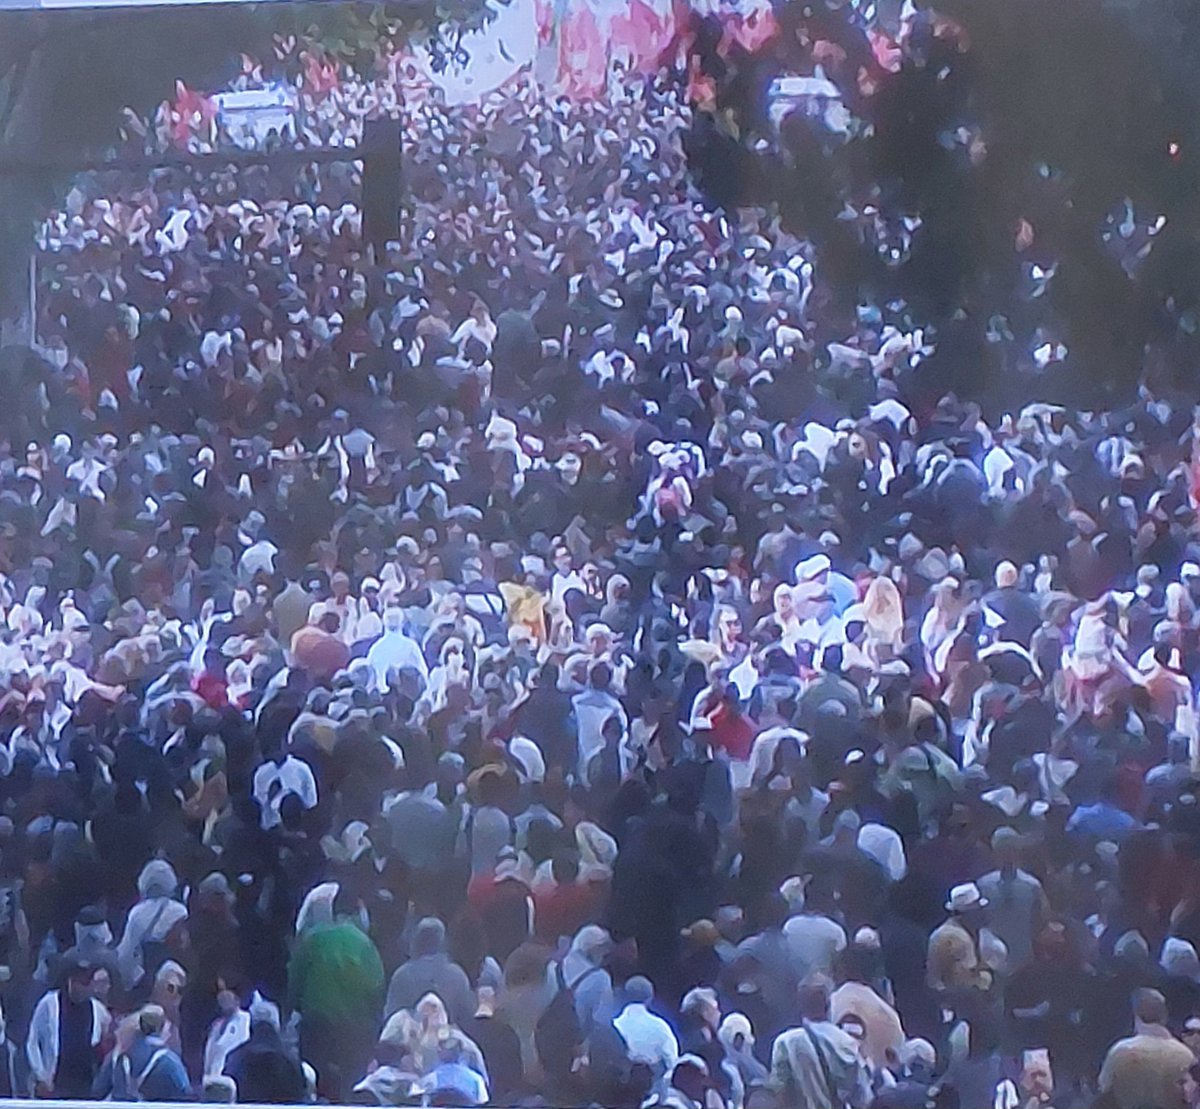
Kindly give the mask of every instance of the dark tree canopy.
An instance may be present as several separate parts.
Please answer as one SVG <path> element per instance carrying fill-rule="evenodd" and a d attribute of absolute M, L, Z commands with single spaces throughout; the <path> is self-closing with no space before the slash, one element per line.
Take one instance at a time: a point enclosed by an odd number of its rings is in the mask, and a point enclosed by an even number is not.
<path fill-rule="evenodd" d="M 915 323 L 936 329 L 940 352 L 921 370 L 932 397 L 949 388 L 1003 404 L 1030 394 L 1031 352 L 1043 334 L 1063 343 L 1069 355 L 1040 375 L 1038 394 L 1089 403 L 1127 397 L 1148 365 L 1154 367 L 1161 387 L 1187 387 L 1195 360 L 1198 303 L 1200 134 L 1188 58 L 1196 59 L 1200 19 L 1192 6 L 1166 2 L 1118 6 L 1099 1 L 947 0 L 923 11 L 898 73 L 879 70 L 848 6 L 833 0 L 781 6 L 781 31 L 768 57 L 723 59 L 717 66 L 721 110 L 728 110 L 753 140 L 762 108 L 750 95 L 765 79 L 747 80 L 750 72 L 812 72 L 815 42 L 834 43 L 843 56 L 824 64 L 864 126 L 850 142 L 832 141 L 805 123 L 785 123 L 783 172 L 738 174 L 743 187 L 721 193 L 719 200 L 776 200 L 792 228 L 812 239 L 820 255 L 818 278 L 843 315 L 865 297 L 880 303 L 902 297 Z M 847 197 L 875 202 L 891 218 L 920 216 L 910 254 L 897 264 L 881 265 L 876 253 L 846 234 L 837 217 Z M 1141 229 L 1161 216 L 1166 220 L 1136 267 L 1123 259 L 1112 229 L 1127 204 Z M 1040 296 L 1030 297 L 1027 286 L 1031 265 L 1057 269 Z M 877 87 L 864 95 L 858 78 L 865 72 Z M 988 341 L 997 326 L 1015 342 Z"/>

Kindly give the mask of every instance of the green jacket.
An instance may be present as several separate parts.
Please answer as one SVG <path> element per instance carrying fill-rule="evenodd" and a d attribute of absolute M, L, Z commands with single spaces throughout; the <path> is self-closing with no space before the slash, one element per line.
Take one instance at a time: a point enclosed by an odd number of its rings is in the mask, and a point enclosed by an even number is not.
<path fill-rule="evenodd" d="M 385 983 L 384 967 L 375 945 L 354 923 L 344 920 L 310 929 L 300 938 L 289 964 L 289 993 L 292 1006 L 303 1014 L 348 1022 L 377 1021 L 381 1012 Z"/>

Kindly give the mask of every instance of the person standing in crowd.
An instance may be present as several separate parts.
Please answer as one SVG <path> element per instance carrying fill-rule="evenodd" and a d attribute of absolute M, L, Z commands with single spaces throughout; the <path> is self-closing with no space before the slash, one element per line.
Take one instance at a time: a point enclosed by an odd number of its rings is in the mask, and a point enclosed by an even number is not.
<path fill-rule="evenodd" d="M 630 1062 L 650 1067 L 654 1091 L 665 1093 L 666 1084 L 679 1058 L 679 1043 L 669 1023 L 649 1010 L 647 1006 L 654 1000 L 653 986 L 648 979 L 638 976 L 628 980 L 623 988 L 627 1002 L 613 1022 L 616 1029 L 625 1043 Z"/>
<path fill-rule="evenodd" d="M 778 1036 L 772 1048 L 770 1084 L 784 1104 L 810 1105 L 822 1109 L 863 1108 L 870 1102 L 870 1089 L 866 1071 L 855 1041 L 829 1019 L 830 982 L 822 977 L 811 977 L 801 985 L 797 1002 L 801 1023 Z"/>
<path fill-rule="evenodd" d="M 107 1059 L 93 1086 L 93 1094 L 106 1100 L 171 1102 L 187 1100 L 191 1084 L 182 1060 L 168 1045 L 164 1037 L 168 1020 L 161 1007 L 151 1004 L 139 1010 L 131 1022 L 131 1027 L 122 1034 L 130 1041 L 126 1044 L 118 1043 Z"/>
<path fill-rule="evenodd" d="M 105 1041 L 110 1032 L 111 1016 L 106 1007 L 91 994 L 94 968 L 83 964 L 73 964 L 64 970 L 64 985 L 45 994 L 37 1004 L 32 1015 L 27 1043 L 27 1057 L 36 1097 L 78 1099 L 89 1098 L 105 1052 Z"/>
<path fill-rule="evenodd" d="M 300 1016 L 301 1042 L 305 1057 L 312 1061 L 331 1096 L 336 1099 L 365 1071 L 382 1009 L 384 990 L 384 971 L 377 949 L 354 916 L 336 914 L 340 890 L 335 882 L 314 888 L 301 908 L 296 944 L 288 969 L 290 1005 Z"/>
<path fill-rule="evenodd" d="M 256 995 L 249 1008 L 249 1037 L 245 1043 L 233 1049 L 226 1058 L 223 1073 L 234 1082 L 237 1100 L 262 1104 L 294 1105 L 308 1101 L 308 1084 L 300 1062 L 283 1042 L 278 1007 Z"/>
<path fill-rule="evenodd" d="M 1167 1007 L 1160 992 L 1143 988 L 1134 994 L 1134 1035 L 1113 1044 L 1105 1057 L 1098 1084 L 1101 1094 L 1108 1097 L 1117 1109 L 1126 1109 L 1147 1104 L 1166 1105 L 1178 1104 L 1184 1081 L 1194 1063 L 1190 1050 L 1167 1030 Z"/>

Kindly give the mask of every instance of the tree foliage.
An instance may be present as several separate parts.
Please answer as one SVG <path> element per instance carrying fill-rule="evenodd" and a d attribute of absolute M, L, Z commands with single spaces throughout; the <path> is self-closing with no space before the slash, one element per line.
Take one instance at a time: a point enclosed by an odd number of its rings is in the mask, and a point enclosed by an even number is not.
<path fill-rule="evenodd" d="M 116 142 L 126 106 L 146 116 L 174 93 L 176 80 L 201 89 L 220 88 L 239 73 L 241 53 L 270 59 L 278 36 L 316 43 L 330 56 L 365 73 L 373 70 L 386 50 L 402 40 L 419 41 L 442 61 L 455 50 L 460 34 L 483 25 L 494 13 L 496 0 L 394 0 L 390 2 L 288 3 L 279 2 L 111 9 L 0 12 L 0 239 L 0 319 L 11 312 L 23 295 L 24 273 L 36 218 L 66 188 L 64 175 L 13 170 L 13 163 L 100 158 Z"/>
<path fill-rule="evenodd" d="M 934 0 L 898 72 L 879 76 L 873 95 L 860 94 L 854 75 L 869 53 L 848 6 L 837 0 L 792 0 L 780 10 L 781 33 L 769 62 L 771 72 L 809 72 L 814 41 L 834 42 L 846 55 L 838 81 L 865 126 L 851 142 L 829 142 L 802 124 L 786 135 L 787 157 L 772 172 L 740 175 L 761 185 L 752 199 L 776 199 L 789 222 L 817 246 L 827 294 L 843 320 L 860 300 L 907 303 L 914 322 L 935 329 L 940 351 L 920 374 L 932 397 L 947 387 L 1006 404 L 1037 392 L 1085 403 L 1114 403 L 1129 395 L 1147 365 L 1176 389 L 1192 384 L 1199 351 L 1200 287 L 1194 277 L 1200 264 L 1200 129 L 1193 69 L 1200 56 L 1200 12 L 1180 0 L 1054 0 Z M 920 217 L 910 250 L 900 262 L 887 265 L 838 218 L 847 196 L 872 198 L 890 218 Z M 763 76 L 747 80 L 761 60 L 741 59 L 724 73 L 722 106 L 753 132 Z M 1140 224 L 1165 219 L 1145 257 L 1131 268 L 1114 238 L 1113 218 L 1133 211 Z M 1031 352 L 1048 335 L 1068 348 L 1068 357 L 1038 374 Z M 1035 297 L 1028 290 L 1034 266 L 1055 273 Z M 929 30 L 949 17 L 957 27 L 951 35 Z"/>

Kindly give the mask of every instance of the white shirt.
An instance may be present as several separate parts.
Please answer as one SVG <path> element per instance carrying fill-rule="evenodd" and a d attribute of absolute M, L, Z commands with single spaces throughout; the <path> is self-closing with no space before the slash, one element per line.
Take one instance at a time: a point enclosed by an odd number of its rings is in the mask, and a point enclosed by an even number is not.
<path fill-rule="evenodd" d="M 652 1013 L 642 1003 L 629 1003 L 614 1020 L 614 1025 L 625 1041 L 629 1059 L 633 1062 L 646 1063 L 657 1069 L 661 1065 L 664 1073 L 670 1073 L 679 1058 L 678 1041 L 670 1025 L 663 1019 Z"/>
<path fill-rule="evenodd" d="M 99 484 L 100 476 L 108 470 L 104 464 L 95 458 L 81 459 L 73 463 L 67 468 L 65 476 L 69 479 L 78 482 L 81 493 L 103 502 L 107 499 Z"/>
<path fill-rule="evenodd" d="M 280 765 L 271 760 L 263 764 L 256 771 L 253 779 L 252 794 L 261 807 L 262 828 L 268 830 L 280 824 L 279 811 L 284 798 L 291 793 L 297 795 L 306 809 L 314 808 L 318 801 L 316 781 L 311 770 L 304 761 L 289 754 Z M 278 789 L 273 788 L 278 782 Z"/>
<path fill-rule="evenodd" d="M 368 650 L 366 659 L 373 672 L 376 690 L 384 693 L 388 688 L 388 676 L 392 671 L 408 668 L 416 670 L 426 682 L 429 678 L 429 669 L 420 647 L 415 640 L 399 631 L 385 631 Z"/>
<path fill-rule="evenodd" d="M 793 963 L 802 970 L 801 978 L 815 972 L 832 973 L 836 956 L 848 945 L 845 930 L 830 918 L 817 914 L 802 913 L 789 919 L 783 928 Z"/>
<path fill-rule="evenodd" d="M 554 603 L 561 603 L 567 592 L 573 589 L 586 592 L 585 586 L 581 577 L 578 572 L 573 569 L 566 574 L 556 571 L 552 577 L 551 596 Z"/>
<path fill-rule="evenodd" d="M 901 837 L 892 828 L 876 823 L 867 823 L 862 826 L 859 832 L 857 843 L 858 847 L 882 865 L 893 881 L 898 881 L 905 877 L 907 870 L 906 855 Z"/>
<path fill-rule="evenodd" d="M 210 1027 L 205 1046 L 203 1075 L 206 1079 L 223 1075 L 228 1055 L 238 1047 L 248 1042 L 250 1034 L 250 1021 L 249 1012 L 239 1009 L 229 1017 L 218 1017 Z"/>
<path fill-rule="evenodd" d="M 243 552 L 240 561 L 241 580 L 246 581 L 252 579 L 257 573 L 274 574 L 274 558 L 279 552 L 278 547 L 265 538 L 254 543 Z"/>

